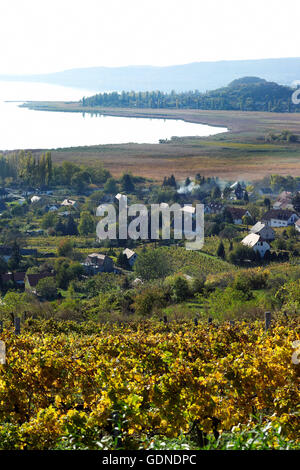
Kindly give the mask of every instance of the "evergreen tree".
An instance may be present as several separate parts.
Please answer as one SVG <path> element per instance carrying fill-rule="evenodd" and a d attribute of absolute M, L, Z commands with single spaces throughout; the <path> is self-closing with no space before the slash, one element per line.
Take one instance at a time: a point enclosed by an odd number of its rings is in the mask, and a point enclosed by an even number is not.
<path fill-rule="evenodd" d="M 21 254 L 20 248 L 17 242 L 15 240 L 12 246 L 12 254 L 10 259 L 9 260 L 8 265 L 9 269 L 16 269 L 18 268 L 20 264 L 22 259 Z"/>
<path fill-rule="evenodd" d="M 60 217 L 54 227 L 54 228 L 57 235 L 64 235 L 65 233 L 65 226 L 62 221 Z"/>
<path fill-rule="evenodd" d="M 78 230 L 77 225 L 72 216 L 71 214 L 68 218 L 65 230 L 66 235 L 78 235 Z"/>
<path fill-rule="evenodd" d="M 217 185 L 213 188 L 212 193 L 212 197 L 213 199 L 217 199 L 221 198 L 221 191 L 218 185 Z"/>
<path fill-rule="evenodd" d="M 132 193 L 135 189 L 134 184 L 132 180 L 132 178 L 130 174 L 123 174 L 122 178 L 121 179 L 121 185 L 122 191 L 129 193 Z"/>
<path fill-rule="evenodd" d="M 127 256 L 121 252 L 120 253 L 117 259 L 117 265 L 124 269 L 128 270 L 132 268 L 131 267 L 129 264 Z"/>
<path fill-rule="evenodd" d="M 217 256 L 223 259 L 225 258 L 225 249 L 224 245 L 222 241 L 221 240 L 217 249 Z"/>

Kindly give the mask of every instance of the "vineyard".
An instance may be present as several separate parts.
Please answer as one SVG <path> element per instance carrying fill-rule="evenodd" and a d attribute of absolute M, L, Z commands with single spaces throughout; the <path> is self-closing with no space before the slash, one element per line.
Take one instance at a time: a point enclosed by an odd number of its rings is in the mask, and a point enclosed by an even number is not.
<path fill-rule="evenodd" d="M 48 322 L 48 333 L 37 328 L 27 329 L 19 336 L 8 330 L 0 334 L 0 339 L 6 343 L 6 364 L 0 365 L 0 449 L 135 449 L 150 448 L 157 439 L 178 440 L 192 438 L 198 448 L 219 440 L 227 433 L 235 434 L 246 428 L 255 430 L 259 422 L 264 427 L 269 448 L 281 448 L 277 432 L 284 442 L 299 446 L 300 416 L 300 365 L 292 362 L 293 342 L 300 340 L 300 324 L 298 320 L 289 320 L 289 324 L 278 320 L 266 333 L 262 323 L 210 324 L 143 322 L 125 325 L 95 326 L 94 333 L 77 327 L 77 332 L 68 327 L 68 323 L 62 324 L 65 332 L 51 330 Z"/>

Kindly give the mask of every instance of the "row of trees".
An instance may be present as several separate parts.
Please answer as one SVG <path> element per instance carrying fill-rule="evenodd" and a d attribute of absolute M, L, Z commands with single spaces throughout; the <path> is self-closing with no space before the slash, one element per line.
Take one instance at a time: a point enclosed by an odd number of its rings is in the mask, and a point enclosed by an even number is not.
<path fill-rule="evenodd" d="M 71 162 L 66 161 L 61 165 L 53 165 L 51 153 L 47 152 L 39 156 L 34 155 L 30 152 L 21 151 L 17 154 L 11 154 L 6 156 L 0 155 L 0 177 L 3 183 L 7 178 L 11 178 L 14 182 L 19 182 L 28 187 L 51 187 L 53 184 L 71 187 L 77 191 L 82 191 L 90 184 L 104 184 L 111 176 L 108 170 L 104 169 L 101 164 L 92 167 L 88 167 L 83 165 L 79 166 Z"/>
<path fill-rule="evenodd" d="M 202 93 L 197 90 L 178 93 L 174 91 L 170 93 L 165 93 L 160 91 L 142 92 L 123 92 L 102 93 L 86 98 L 84 97 L 81 101 L 82 107 L 93 107 L 97 106 L 112 107 L 151 108 L 199 109 L 224 110 L 264 111 L 279 112 L 295 112 L 299 111 L 299 106 L 294 105 L 291 100 L 293 90 L 286 86 L 282 86 L 275 83 L 254 77 L 247 77 L 242 79 L 236 80 L 226 87 L 204 93 Z"/>

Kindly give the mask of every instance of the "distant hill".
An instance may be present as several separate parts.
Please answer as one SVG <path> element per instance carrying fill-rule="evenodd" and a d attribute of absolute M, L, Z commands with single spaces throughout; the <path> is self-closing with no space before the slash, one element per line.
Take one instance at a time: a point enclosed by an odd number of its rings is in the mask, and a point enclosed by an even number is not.
<path fill-rule="evenodd" d="M 166 92 L 174 91 L 198 90 L 203 92 L 223 87 L 234 80 L 244 76 L 257 76 L 281 84 L 290 86 L 294 80 L 300 80 L 300 58 L 281 58 L 277 59 L 246 60 L 209 62 L 199 62 L 181 65 L 162 67 L 144 66 L 112 67 L 98 67 L 74 69 L 55 73 L 40 75 L 23 75 L 16 76 L 10 75 L 0 76 L 1 80 L 22 80 L 43 82 L 100 91 L 125 90 L 145 91 L 158 90 Z"/>
<path fill-rule="evenodd" d="M 119 107 L 142 108 L 162 108 L 216 110 L 268 111 L 271 112 L 300 112 L 300 107 L 293 105 L 291 101 L 293 90 L 292 88 L 272 82 L 256 77 L 244 77 L 233 81 L 226 87 L 221 88 L 203 93 L 197 90 L 177 93 L 173 91 L 170 93 L 165 93 L 161 91 L 133 92 L 121 92 L 101 93 L 81 100 L 82 106 L 95 107 Z"/>

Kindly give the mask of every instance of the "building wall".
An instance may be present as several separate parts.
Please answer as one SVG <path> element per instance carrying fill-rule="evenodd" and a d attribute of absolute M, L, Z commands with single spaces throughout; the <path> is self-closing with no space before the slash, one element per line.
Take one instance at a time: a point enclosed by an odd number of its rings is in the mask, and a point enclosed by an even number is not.
<path fill-rule="evenodd" d="M 270 246 L 267 242 L 263 241 L 264 242 L 260 241 L 255 245 L 254 244 L 253 250 L 259 253 L 261 257 L 265 257 L 264 256 L 266 252 L 266 251 L 270 250 Z"/>

